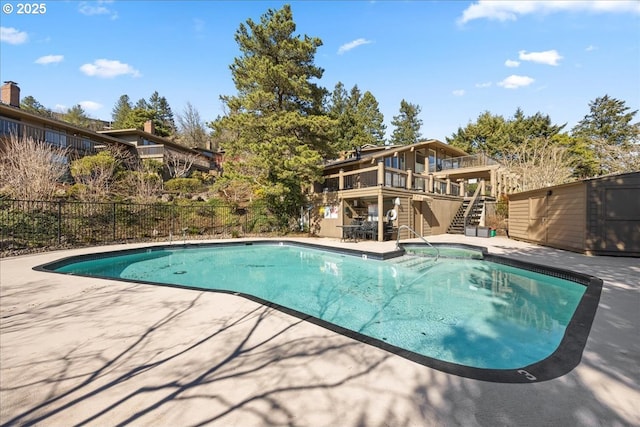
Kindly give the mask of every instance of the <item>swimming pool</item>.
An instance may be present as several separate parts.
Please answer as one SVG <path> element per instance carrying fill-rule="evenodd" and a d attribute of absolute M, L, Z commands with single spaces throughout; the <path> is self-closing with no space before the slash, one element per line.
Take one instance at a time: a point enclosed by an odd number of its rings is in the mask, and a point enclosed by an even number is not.
<path fill-rule="evenodd" d="M 388 254 L 343 251 L 287 242 L 258 241 L 229 244 L 175 245 L 69 258 L 42 266 L 47 271 L 233 293 L 267 304 L 335 331 L 431 367 L 464 376 L 491 381 L 510 382 L 533 382 L 552 378 L 567 372 L 579 362 L 596 308 L 601 286 L 599 279 L 565 271 L 545 268 L 489 255 L 479 249 L 441 247 L 441 257 L 436 261 L 428 255 L 428 249 L 416 245 Z"/>

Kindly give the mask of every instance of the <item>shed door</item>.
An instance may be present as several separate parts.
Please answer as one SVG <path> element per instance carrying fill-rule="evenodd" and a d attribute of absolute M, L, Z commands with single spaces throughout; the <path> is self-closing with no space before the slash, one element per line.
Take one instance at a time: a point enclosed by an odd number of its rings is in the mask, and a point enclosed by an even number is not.
<path fill-rule="evenodd" d="M 529 199 L 529 226 L 528 231 L 529 239 L 535 241 L 545 243 L 547 242 L 547 218 L 548 212 L 547 197 L 544 196 L 540 197 L 533 197 Z"/>

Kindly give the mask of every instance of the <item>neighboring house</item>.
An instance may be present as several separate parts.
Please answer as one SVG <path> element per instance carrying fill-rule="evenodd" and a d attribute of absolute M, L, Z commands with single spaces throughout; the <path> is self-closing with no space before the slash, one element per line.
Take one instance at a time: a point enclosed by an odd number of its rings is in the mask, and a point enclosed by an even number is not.
<path fill-rule="evenodd" d="M 165 168 L 165 178 L 177 176 L 183 176 L 183 172 L 187 172 L 193 170 L 198 170 L 205 173 L 217 170 L 217 165 L 214 158 L 206 155 L 195 149 L 189 148 L 174 142 L 164 137 L 156 135 L 152 121 L 147 121 L 144 125 L 144 130 L 134 129 L 122 129 L 98 131 L 99 134 L 111 136 L 132 144 L 136 147 L 138 154 L 141 159 L 149 159 L 156 160 L 163 164 Z"/>
<path fill-rule="evenodd" d="M 640 172 L 604 176 L 576 182 L 509 195 L 509 237 L 552 247 L 595 255 L 607 255 L 640 256 Z"/>
<path fill-rule="evenodd" d="M 341 227 L 356 221 L 372 222 L 377 229 L 373 234 L 374 239 L 381 241 L 389 238 L 389 224 L 396 230 L 405 224 L 422 236 L 446 233 L 456 217 L 463 221 L 459 231 L 463 233 L 465 222 L 480 203 L 479 215 L 482 222 L 482 200 L 492 200 L 517 189 L 517 179 L 496 161 L 483 154 L 470 155 L 462 150 L 433 139 L 405 146 L 366 146 L 347 154 L 346 158 L 328 163 L 324 166 L 323 183 L 317 183 L 313 190 L 321 219 L 318 234 L 327 237 L 343 237 Z M 403 228 L 401 238 L 414 237 L 409 231 Z"/>
<path fill-rule="evenodd" d="M 103 135 L 90 130 L 51 118 L 47 118 L 39 115 L 30 113 L 20 109 L 20 89 L 15 82 L 8 81 L 1 87 L 0 118 L 0 149 L 11 134 L 20 137 L 30 137 L 38 141 L 44 141 L 54 146 L 69 149 L 69 161 L 85 156 L 95 154 L 106 147 L 111 146 L 131 152 L 135 154 L 135 150 L 131 143 L 107 135 Z"/>
<path fill-rule="evenodd" d="M 165 138 L 155 135 L 152 122 L 145 123 L 145 130 L 132 129 L 95 131 L 58 120 L 26 112 L 20 108 L 20 89 L 15 82 L 7 81 L 1 88 L 0 117 L 0 150 L 3 138 L 8 138 L 10 134 L 32 137 L 36 140 L 45 141 L 55 146 L 69 148 L 69 160 L 95 154 L 108 146 L 126 150 L 140 159 L 156 159 L 165 165 L 165 179 L 175 175 L 176 169 L 182 169 L 182 172 L 197 170 L 207 173 L 211 171 L 220 171 L 222 167 L 222 153 L 209 154 L 177 144 Z"/>
<path fill-rule="evenodd" d="M 221 175 L 223 171 L 224 151 L 220 150 L 215 151 L 198 147 L 191 147 L 195 150 L 208 159 L 210 163 L 210 168 L 212 172 L 214 171 L 219 175 Z"/>

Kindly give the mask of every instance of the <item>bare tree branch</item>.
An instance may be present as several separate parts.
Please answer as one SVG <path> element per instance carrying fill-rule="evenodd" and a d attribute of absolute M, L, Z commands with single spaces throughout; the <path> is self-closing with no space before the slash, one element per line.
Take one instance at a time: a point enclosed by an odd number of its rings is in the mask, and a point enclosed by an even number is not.
<path fill-rule="evenodd" d="M 60 181 L 68 171 L 68 149 L 57 147 L 45 142 L 37 141 L 29 137 L 21 137 L 11 134 L 0 159 L 0 192 L 17 199 L 48 200 L 53 198 L 56 192 L 57 186 Z"/>
<path fill-rule="evenodd" d="M 173 151 L 167 149 L 165 154 L 167 163 L 169 167 L 169 173 L 172 178 L 177 178 L 186 177 L 189 173 L 194 163 L 199 156 L 196 154 L 190 154 Z"/>
<path fill-rule="evenodd" d="M 547 138 L 534 138 L 525 143 L 521 144 L 506 152 L 501 162 L 520 177 L 521 190 L 524 191 L 556 185 L 571 181 L 572 172 L 570 154 L 566 148 L 553 143 Z"/>

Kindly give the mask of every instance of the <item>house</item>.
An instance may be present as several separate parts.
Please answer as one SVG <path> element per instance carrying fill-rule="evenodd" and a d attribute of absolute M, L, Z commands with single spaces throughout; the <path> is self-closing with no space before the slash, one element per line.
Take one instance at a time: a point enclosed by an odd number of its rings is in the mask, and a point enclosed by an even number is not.
<path fill-rule="evenodd" d="M 44 141 L 54 146 L 68 149 L 69 161 L 85 156 L 94 154 L 108 147 L 113 147 L 130 152 L 135 155 L 135 147 L 128 142 L 111 136 L 97 133 L 91 130 L 54 119 L 27 112 L 20 108 L 20 89 L 16 82 L 8 81 L 1 87 L 0 108 L 0 149 L 12 134 L 21 137 L 31 137 L 37 141 Z"/>
<path fill-rule="evenodd" d="M 32 137 L 36 140 L 47 142 L 55 146 L 69 149 L 69 161 L 85 156 L 95 154 L 99 151 L 109 147 L 129 152 L 134 158 L 159 160 L 165 167 L 165 179 L 174 176 L 177 168 L 186 173 L 196 169 L 206 173 L 221 170 L 222 153 L 207 153 L 178 144 L 155 134 L 152 121 L 145 123 L 144 130 L 132 129 L 96 131 L 67 123 L 63 121 L 27 112 L 20 108 L 20 89 L 16 82 L 8 81 L 1 87 L 0 118 L 0 146 L 11 135 Z"/>
<path fill-rule="evenodd" d="M 223 171 L 224 151 L 220 149 L 216 150 L 212 150 L 199 147 L 193 147 L 191 148 L 200 153 L 204 157 L 208 158 L 211 166 L 211 171 L 221 175 Z"/>
<path fill-rule="evenodd" d="M 496 161 L 483 154 L 470 155 L 462 150 L 433 139 L 404 146 L 365 146 L 346 154 L 343 159 L 330 162 L 324 166 L 323 181 L 315 184 L 312 192 L 320 218 L 318 235 L 328 237 L 344 237 L 342 227 L 356 221 L 366 221 L 374 224 L 373 238 L 380 241 L 390 238 L 389 229 L 398 230 L 402 225 L 407 226 L 420 235 L 442 234 L 450 230 L 456 216 L 462 221 L 461 232 L 472 211 L 479 211 L 477 222 L 482 222 L 483 202 L 511 192 L 518 188 L 518 179 Z M 414 237 L 406 227 L 401 228 L 401 238 Z"/>
<path fill-rule="evenodd" d="M 640 256 L 640 171 L 594 178 L 551 187 L 522 192 L 509 195 L 509 237 L 552 247 L 583 253 L 597 255 Z"/>
<path fill-rule="evenodd" d="M 143 130 L 133 128 L 129 129 L 105 130 L 97 132 L 100 134 L 111 136 L 127 142 L 134 145 L 138 152 L 140 159 L 149 159 L 158 161 L 164 165 L 164 179 L 172 177 L 181 176 L 193 170 L 197 170 L 206 173 L 218 170 L 221 164 L 217 163 L 218 158 L 213 156 L 208 156 L 204 153 L 196 149 L 190 148 L 174 142 L 167 138 L 155 134 L 154 123 L 150 120 L 145 122 Z"/>

